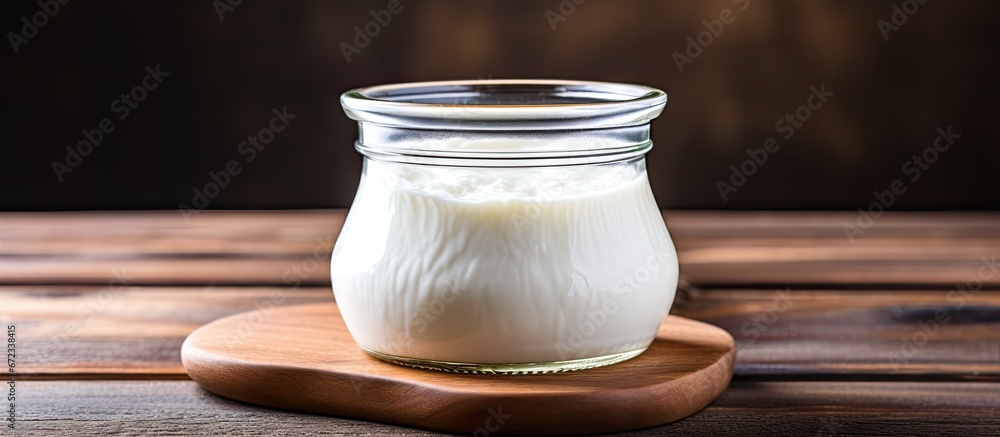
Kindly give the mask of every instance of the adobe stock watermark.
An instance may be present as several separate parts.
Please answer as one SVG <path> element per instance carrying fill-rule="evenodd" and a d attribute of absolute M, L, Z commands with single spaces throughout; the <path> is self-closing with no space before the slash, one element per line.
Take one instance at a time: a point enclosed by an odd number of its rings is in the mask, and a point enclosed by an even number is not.
<path fill-rule="evenodd" d="M 259 326 L 269 319 L 277 307 L 287 301 L 288 293 L 301 287 L 303 281 L 307 280 L 320 268 L 325 268 L 329 266 L 330 254 L 334 244 L 334 238 L 332 234 L 327 234 L 324 238 L 317 237 L 315 245 L 311 254 L 283 272 L 281 279 L 287 287 L 273 289 L 269 295 L 256 301 L 254 312 L 248 317 L 244 318 L 238 326 L 228 332 L 225 341 L 229 347 L 237 346 L 255 333 Z"/>
<path fill-rule="evenodd" d="M 760 148 L 746 149 L 749 159 L 743 161 L 738 168 L 735 164 L 730 166 L 731 172 L 728 183 L 720 179 L 716 183 L 716 187 L 723 201 L 728 201 L 729 194 L 737 192 L 739 188 L 743 187 L 751 176 L 755 175 L 767 162 L 770 155 L 780 150 L 781 144 L 773 137 L 767 137 Z M 803 127 L 805 122 L 809 121 L 816 111 L 820 110 L 835 92 L 825 90 L 825 84 L 810 87 L 811 93 L 806 97 L 806 102 L 776 121 L 775 130 L 780 133 L 784 133 L 783 140 L 789 140 L 793 137 L 797 130 Z"/>
<path fill-rule="evenodd" d="M 243 168 L 239 160 L 231 159 L 219 171 L 209 171 L 207 175 L 209 180 L 200 189 L 196 187 L 192 189 L 193 195 L 190 205 L 183 203 L 178 204 L 178 208 L 186 223 L 190 223 L 191 217 L 200 214 L 200 211 L 208 207 L 212 200 L 216 198 L 231 182 L 234 177 L 242 173 Z M 247 164 L 252 163 L 263 150 L 274 141 L 276 134 L 283 131 L 297 115 L 288 112 L 286 105 L 279 110 L 276 106 L 271 111 L 273 115 L 267 125 L 254 134 L 248 135 L 246 139 L 238 144 L 236 149 L 238 154 L 243 157 L 243 162 Z"/>
<path fill-rule="evenodd" d="M 214 0 L 212 3 L 213 8 L 215 11 L 221 23 L 225 21 L 225 14 L 235 11 L 235 8 L 243 3 L 243 0 Z"/>
<path fill-rule="evenodd" d="M 901 5 L 893 4 L 891 7 L 891 12 L 888 20 L 881 19 L 876 22 L 878 28 L 886 42 L 889 41 L 891 32 L 897 31 L 919 10 L 921 5 L 926 4 L 927 0 L 904 0 Z"/>
<path fill-rule="evenodd" d="M 487 410 L 487 416 L 482 427 L 476 429 L 473 433 L 473 437 L 487 437 L 494 433 L 498 432 L 507 420 L 511 419 L 514 415 L 504 413 L 502 405 Z"/>
<path fill-rule="evenodd" d="M 549 9 L 545 11 L 544 15 L 554 33 L 557 29 L 557 23 L 565 22 L 569 16 L 576 12 L 578 6 L 584 4 L 587 0 L 562 0 L 559 4 L 556 10 Z"/>
<path fill-rule="evenodd" d="M 84 158 L 93 153 L 95 149 L 101 145 L 106 136 L 116 129 L 115 121 L 108 116 L 99 121 L 96 128 L 80 130 L 83 137 L 75 146 L 66 145 L 66 155 L 62 162 L 54 161 L 50 164 L 58 181 L 63 183 L 64 175 L 71 173 L 82 164 Z M 145 74 L 139 84 L 132 87 L 128 93 L 123 93 L 116 99 L 111 102 L 109 110 L 113 113 L 118 115 L 117 119 L 122 122 L 131 115 L 141 102 L 145 101 L 151 92 L 159 87 L 170 73 L 161 70 L 159 63 L 155 67 L 145 66 Z"/>
<path fill-rule="evenodd" d="M 842 424 L 838 422 L 833 418 L 826 418 L 822 420 L 821 424 L 813 435 L 813 437 L 837 436 L 841 436 L 845 434 L 841 430 Z"/>
<path fill-rule="evenodd" d="M 684 40 L 688 42 L 683 52 L 674 51 L 671 55 L 679 72 L 683 74 L 685 65 L 691 64 L 704 53 L 704 50 L 723 34 L 726 25 L 732 24 L 736 19 L 736 12 L 728 8 L 726 8 L 719 12 L 717 19 L 703 20 L 702 23 L 705 29 L 697 33 L 694 37 L 689 36 Z M 739 5 L 738 10 L 740 12 L 746 11 L 750 4 L 750 0 L 731 0 L 733 4 Z"/>
<path fill-rule="evenodd" d="M 557 342 L 555 348 L 561 360 L 569 360 L 596 335 L 607 322 L 608 318 L 618 312 L 623 304 L 627 303 L 642 286 L 652 279 L 653 274 L 674 258 L 667 252 L 651 252 L 644 263 L 615 283 L 613 292 L 609 297 L 605 294 L 591 290 L 584 277 L 576 273 L 571 274 L 572 284 L 568 295 L 589 298 L 591 295 L 602 298 L 599 308 L 587 312 L 586 319 L 569 328 L 567 337 Z"/>
<path fill-rule="evenodd" d="M 892 366 L 894 372 L 898 373 L 903 370 L 901 366 L 906 364 L 932 339 L 938 334 L 941 328 L 952 320 L 952 313 L 962 310 L 971 298 L 983 288 L 985 282 L 995 277 L 1000 269 L 1000 264 L 995 253 L 991 258 L 983 257 L 975 275 L 970 277 L 963 283 L 958 285 L 948 292 L 945 300 L 953 306 L 938 308 L 930 318 L 925 320 L 918 320 L 917 325 L 918 329 L 908 335 L 900 337 L 900 343 L 898 351 L 888 352 L 886 356 Z"/>
<path fill-rule="evenodd" d="M 473 80 L 469 79 L 472 89 L 472 93 L 476 95 L 493 93 L 497 89 L 497 85 L 493 81 L 492 73 L 490 73 L 485 76 L 481 74 L 477 76 L 477 78 Z M 464 112 L 462 113 L 472 114 L 470 107 L 473 105 L 458 105 L 454 110 Z M 468 97 L 462 100 L 470 103 L 474 101 L 474 97 Z"/>
<path fill-rule="evenodd" d="M 476 83 L 472 90 L 477 93 L 492 93 L 497 89 L 497 85 L 493 81 L 493 76 L 492 71 L 485 76 L 481 74 L 477 76 Z"/>
<path fill-rule="evenodd" d="M 385 28 L 391 23 L 394 16 L 399 14 L 404 10 L 404 6 L 400 0 L 389 0 L 384 9 L 377 10 L 373 9 L 369 11 L 372 19 L 362 26 L 357 26 L 353 27 L 354 33 L 352 41 L 353 45 L 346 41 L 341 42 L 339 46 L 348 64 L 352 63 L 352 57 L 361 53 L 364 48 L 368 47 L 374 38 L 378 37 Z"/>
<path fill-rule="evenodd" d="M 847 238 L 853 244 L 856 238 L 862 236 L 868 230 L 875 225 L 876 220 L 895 204 L 896 200 L 908 191 L 907 182 L 902 179 L 894 179 L 885 190 L 872 192 L 875 199 L 866 209 L 861 207 L 857 208 L 858 215 L 853 223 L 844 223 L 843 228 Z M 931 146 L 926 147 L 919 155 L 913 155 L 901 165 L 901 173 L 911 176 L 907 180 L 911 183 L 916 182 L 930 166 L 938 161 L 942 153 L 948 151 L 962 135 L 952 132 L 952 125 L 945 128 L 937 127 L 937 135 Z"/>
<path fill-rule="evenodd" d="M 788 311 L 794 305 L 794 299 L 789 288 L 776 290 L 776 296 L 772 301 L 770 306 L 756 313 L 746 322 L 741 326 L 740 333 L 749 340 L 736 342 L 738 350 L 748 345 L 754 344 L 758 341 L 762 334 L 768 331 L 779 319 L 780 315 Z"/>
<path fill-rule="evenodd" d="M 6 409 L 5 422 L 7 422 L 7 427 L 12 430 L 16 429 L 17 420 L 17 380 L 20 378 L 15 378 L 17 361 L 17 347 L 16 340 L 17 336 L 16 325 L 11 324 L 7 325 L 6 358 L 6 366 L 9 377 L 5 384 L 10 388 L 6 390 L 6 399 L 8 403 L 5 407 Z"/>
<path fill-rule="evenodd" d="M 115 299 L 123 292 L 130 282 L 134 280 L 135 276 L 129 276 L 125 270 L 117 270 L 112 272 L 112 277 L 109 281 L 107 287 L 92 295 L 87 297 L 77 307 L 76 312 L 79 318 L 74 321 L 70 321 L 63 325 L 62 330 L 49 337 L 49 343 L 51 347 L 50 353 L 63 350 L 68 342 L 80 329 L 93 322 L 96 316 L 102 314 Z"/>
<path fill-rule="evenodd" d="M 399 356 L 409 355 L 414 336 L 422 334 L 429 328 L 443 315 L 449 306 L 465 293 L 466 288 L 460 286 L 453 277 L 443 288 L 439 289 L 434 297 L 426 301 L 409 316 L 405 328 L 398 332 L 395 338 L 388 342 L 380 345 L 381 352 Z M 349 379 L 356 395 L 360 396 L 372 381 L 367 376 L 359 375 Z"/>
<path fill-rule="evenodd" d="M 8 32 L 7 36 L 10 43 L 15 54 L 19 54 L 20 46 L 26 45 L 32 39 L 38 35 L 39 31 L 49 23 L 49 20 L 55 18 L 62 6 L 68 4 L 71 0 L 39 0 L 37 3 L 40 10 L 31 14 L 30 20 L 28 16 L 21 16 L 21 24 L 20 33 Z"/>
<path fill-rule="evenodd" d="M 514 225 L 515 229 L 519 234 L 524 232 L 525 227 L 541 217 L 542 213 L 546 206 L 554 201 L 557 197 L 552 190 L 544 190 L 539 193 L 528 202 L 523 205 L 511 218 Z"/>
<path fill-rule="evenodd" d="M 453 277 L 445 286 L 437 291 L 433 298 L 426 301 L 408 317 L 406 328 L 398 333 L 396 338 L 390 343 L 382 346 L 386 352 L 395 355 L 404 355 L 412 344 L 413 334 L 422 334 L 436 321 L 444 314 L 450 304 L 454 303 L 457 299 L 465 293 L 466 289 L 460 286 Z"/>

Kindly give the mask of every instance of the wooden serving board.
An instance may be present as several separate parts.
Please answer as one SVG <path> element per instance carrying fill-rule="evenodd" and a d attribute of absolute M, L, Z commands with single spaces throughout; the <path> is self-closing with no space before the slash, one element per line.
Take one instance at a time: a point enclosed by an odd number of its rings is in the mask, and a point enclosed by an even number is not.
<path fill-rule="evenodd" d="M 335 303 L 323 303 L 282 307 L 267 307 L 214 321 L 192 333 L 182 345 L 182 361 L 190 377 L 207 390 L 226 397 L 258 405 L 401 425 L 438 431 L 479 435 L 522 434 L 584 434 L 614 432 L 655 426 L 679 420 L 704 408 L 721 394 L 729 384 L 735 357 L 734 339 L 721 328 L 677 316 L 668 316 L 650 348 L 638 357 L 612 366 L 566 373 L 538 375 L 463 375 L 407 368 L 379 361 L 360 350 L 348 332 Z"/>

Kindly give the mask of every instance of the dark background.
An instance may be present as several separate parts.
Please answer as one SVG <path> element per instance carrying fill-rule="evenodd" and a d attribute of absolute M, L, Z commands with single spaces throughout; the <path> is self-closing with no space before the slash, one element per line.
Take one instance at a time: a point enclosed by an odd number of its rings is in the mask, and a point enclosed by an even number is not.
<path fill-rule="evenodd" d="M 1000 75 L 1000 1 L 927 1 L 886 42 L 877 24 L 905 1 L 835 0 L 789 1 L 751 0 L 746 11 L 733 1 L 586 1 L 552 29 L 545 11 L 559 11 L 559 1 L 484 1 L 402 0 L 403 9 L 349 64 L 339 48 L 388 1 L 245 1 L 220 18 L 211 1 L 69 2 L 15 54 L 8 41 L 0 70 L 3 97 L 0 208 L 7 210 L 93 209 L 174 209 L 231 159 L 243 160 L 236 145 L 269 123 L 272 108 L 286 107 L 298 117 L 210 203 L 209 208 L 300 208 L 349 206 L 359 181 L 361 157 L 352 149 L 357 127 L 342 114 L 338 94 L 353 87 L 395 82 L 471 78 L 571 78 L 638 83 L 665 89 L 671 97 L 666 112 L 653 125 L 654 150 L 649 156 L 650 178 L 661 206 L 671 208 L 748 209 L 853 209 L 870 204 L 894 179 L 903 179 L 902 164 L 934 143 L 937 128 L 950 126 L 962 137 L 899 196 L 892 209 L 1000 209 L 995 166 L 1000 160 L 1000 109 L 997 79 Z M 117 128 L 60 183 L 51 162 L 66 160 L 65 147 L 83 139 L 81 129 L 95 129 L 102 118 L 111 116 Z M 772 135 L 783 146 L 725 202 L 715 185 L 747 158 L 746 148 L 759 148 Z M 141 82 L 147 65 L 158 65 L 170 75 L 123 121 L 110 110 L 111 102 Z M 775 121 L 805 103 L 812 86 L 822 84 L 835 95 L 786 141 L 775 130 Z M 727 7 L 737 18 L 680 73 L 672 57 Z M 21 33 L 22 18 L 42 10 L 36 1 L 4 1 L 0 31 Z"/>

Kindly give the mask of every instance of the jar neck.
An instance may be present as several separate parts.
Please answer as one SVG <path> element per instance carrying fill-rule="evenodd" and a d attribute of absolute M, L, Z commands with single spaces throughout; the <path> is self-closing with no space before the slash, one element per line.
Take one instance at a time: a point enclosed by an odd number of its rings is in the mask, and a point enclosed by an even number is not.
<path fill-rule="evenodd" d="M 600 164 L 634 160 L 643 156 L 653 147 L 649 136 L 650 128 L 648 123 L 634 125 L 593 129 L 574 129 L 552 130 L 543 128 L 522 130 L 477 130 L 464 126 L 459 130 L 418 129 L 385 125 L 359 121 L 359 139 L 356 143 L 356 149 L 370 160 L 461 167 L 533 167 Z"/>

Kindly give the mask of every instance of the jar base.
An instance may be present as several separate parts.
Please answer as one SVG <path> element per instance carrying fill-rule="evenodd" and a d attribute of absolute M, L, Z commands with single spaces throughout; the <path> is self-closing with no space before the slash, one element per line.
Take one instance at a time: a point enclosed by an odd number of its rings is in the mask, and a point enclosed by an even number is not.
<path fill-rule="evenodd" d="M 630 351 L 596 357 L 562 361 L 548 362 L 503 364 L 490 363 L 482 364 L 448 362 L 404 357 L 372 351 L 362 347 L 361 349 L 379 360 L 398 365 L 414 368 L 452 373 L 512 375 L 519 374 L 523 375 L 556 373 L 587 369 L 605 366 L 621 362 L 636 357 L 646 350 L 646 347 Z"/>

